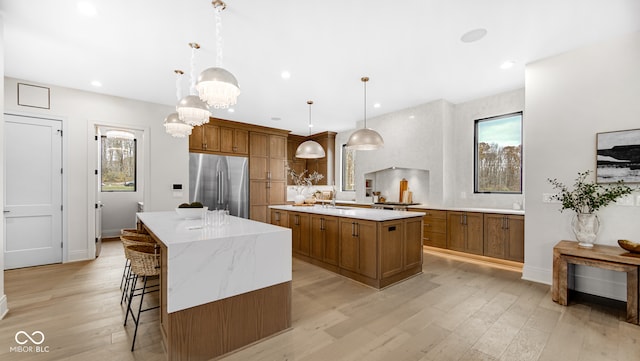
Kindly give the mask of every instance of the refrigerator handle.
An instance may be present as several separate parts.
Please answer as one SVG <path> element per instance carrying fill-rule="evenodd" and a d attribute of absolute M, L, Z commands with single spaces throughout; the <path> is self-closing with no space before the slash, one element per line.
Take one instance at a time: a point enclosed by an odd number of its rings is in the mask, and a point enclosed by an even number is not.
<path fill-rule="evenodd" d="M 218 203 L 221 204 L 225 203 L 226 201 L 227 200 L 223 199 L 224 195 L 224 186 L 225 188 L 223 172 L 218 170 L 217 174 L 218 180 Z"/>

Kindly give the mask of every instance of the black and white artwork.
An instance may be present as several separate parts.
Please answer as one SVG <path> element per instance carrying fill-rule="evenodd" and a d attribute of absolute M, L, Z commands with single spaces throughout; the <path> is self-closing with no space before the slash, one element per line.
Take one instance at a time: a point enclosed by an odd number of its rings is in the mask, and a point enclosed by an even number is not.
<path fill-rule="evenodd" d="M 596 179 L 596 183 L 613 183 L 622 180 L 628 183 L 640 183 L 640 129 L 633 129 L 631 130 L 597 133 L 597 156 Z"/>

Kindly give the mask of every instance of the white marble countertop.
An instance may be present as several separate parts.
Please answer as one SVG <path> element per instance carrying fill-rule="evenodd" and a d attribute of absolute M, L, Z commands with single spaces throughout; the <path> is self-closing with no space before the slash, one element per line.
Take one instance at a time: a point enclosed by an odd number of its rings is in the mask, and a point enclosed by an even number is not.
<path fill-rule="evenodd" d="M 331 207 L 323 207 L 319 205 L 307 206 L 279 205 L 269 206 L 269 208 L 295 212 L 300 212 L 324 215 L 360 219 L 374 221 L 384 221 L 402 219 L 422 216 L 426 213 L 420 212 L 398 211 L 351 207 L 344 207 L 340 206 L 335 208 Z"/>
<path fill-rule="evenodd" d="M 209 226 L 203 227 L 203 220 L 185 220 L 172 211 L 166 212 L 147 212 L 137 213 L 137 217 L 154 233 L 167 248 L 167 308 L 170 313 L 285 282 L 292 281 L 291 239 L 291 230 L 286 228 L 236 217 L 229 217 L 229 224 L 217 227 Z"/>

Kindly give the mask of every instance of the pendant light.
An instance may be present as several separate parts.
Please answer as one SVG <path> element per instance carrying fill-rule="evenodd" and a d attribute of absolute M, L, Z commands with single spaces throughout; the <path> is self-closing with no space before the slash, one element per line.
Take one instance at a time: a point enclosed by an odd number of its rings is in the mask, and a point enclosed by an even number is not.
<path fill-rule="evenodd" d="M 181 120 L 192 126 L 199 126 L 209 122 L 209 118 L 211 114 L 205 102 L 199 98 L 195 85 L 195 51 L 200 48 L 200 45 L 196 43 L 188 43 L 192 50 L 191 53 L 190 90 L 188 95 L 180 99 L 176 107 L 176 109 Z"/>
<path fill-rule="evenodd" d="M 184 138 L 189 135 L 191 135 L 192 129 L 193 127 L 180 119 L 177 112 L 168 115 L 165 119 L 163 124 L 164 124 L 166 132 L 174 137 L 179 138 Z M 182 70 L 175 70 L 174 72 L 176 75 L 176 95 L 178 99 L 181 99 L 180 83 L 181 77 L 184 74 Z"/>
<path fill-rule="evenodd" d="M 358 130 L 351 134 L 346 145 L 347 148 L 357 150 L 373 150 L 381 148 L 384 146 L 384 141 L 380 134 L 373 129 L 367 128 L 366 117 L 366 84 L 370 79 L 367 77 L 362 77 L 361 80 L 364 85 L 364 128 Z"/>
<path fill-rule="evenodd" d="M 217 57 L 216 58 L 216 66 L 208 68 L 201 72 L 198 78 L 196 86 L 200 99 L 204 101 L 211 107 L 217 109 L 226 108 L 237 103 L 237 98 L 240 92 L 237 80 L 233 74 L 222 68 L 222 57 L 221 12 L 226 8 L 226 4 L 220 0 L 213 0 L 212 4 L 214 8 L 215 16 Z"/>
<path fill-rule="evenodd" d="M 295 158 L 313 159 L 324 158 L 325 156 L 325 151 L 322 146 L 318 143 L 312 140 L 307 140 L 299 145 L 296 151 Z M 312 128 L 311 119 L 311 106 L 314 102 L 310 100 L 306 102 L 309 106 L 309 121 L 308 125 L 309 131 L 309 137 L 311 134 L 311 126 Z"/>

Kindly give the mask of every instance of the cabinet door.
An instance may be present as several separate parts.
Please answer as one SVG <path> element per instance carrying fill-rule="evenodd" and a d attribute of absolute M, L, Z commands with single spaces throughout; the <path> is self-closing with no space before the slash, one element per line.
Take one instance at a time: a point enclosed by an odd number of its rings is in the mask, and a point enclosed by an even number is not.
<path fill-rule="evenodd" d="M 465 213 L 465 220 L 464 220 L 466 231 L 466 244 L 465 251 L 471 253 L 482 255 L 484 250 L 483 243 L 484 237 L 483 230 L 483 226 L 484 222 L 482 213 Z"/>
<path fill-rule="evenodd" d="M 524 216 L 512 215 L 508 217 L 507 228 L 508 237 L 508 241 L 506 249 L 506 258 L 513 261 L 524 262 Z"/>
<path fill-rule="evenodd" d="M 508 235 L 506 228 L 507 217 L 505 215 L 495 214 L 484 214 L 484 255 L 490 257 L 505 258 L 506 254 L 506 246 Z"/>
<path fill-rule="evenodd" d="M 232 153 L 234 146 L 234 129 L 226 127 L 220 127 L 220 152 Z"/>
<path fill-rule="evenodd" d="M 268 205 L 281 205 L 286 203 L 286 181 L 267 181 L 268 193 Z"/>
<path fill-rule="evenodd" d="M 250 180 L 250 219 L 262 222 L 267 222 L 268 202 L 267 182 L 262 180 Z"/>
<path fill-rule="evenodd" d="M 191 150 L 200 151 L 204 150 L 203 129 L 203 127 L 194 127 L 190 136 L 189 137 L 189 149 Z"/>
<path fill-rule="evenodd" d="M 377 278 L 377 257 L 378 253 L 377 246 L 377 226 L 376 222 L 363 221 L 359 221 L 356 225 L 356 230 L 359 241 L 359 254 L 358 258 L 359 268 L 359 273 L 365 276 L 373 278 Z"/>
<path fill-rule="evenodd" d="M 324 232 L 323 255 L 323 261 L 333 265 L 338 265 L 339 251 L 339 234 L 338 219 L 333 217 L 324 217 Z"/>
<path fill-rule="evenodd" d="M 465 251 L 465 244 L 466 228 L 463 223 L 464 216 L 464 212 L 447 212 L 447 248 L 458 251 Z"/>
<path fill-rule="evenodd" d="M 323 252 L 324 230 L 324 218 L 319 216 L 311 216 L 311 221 L 310 244 L 310 256 L 315 259 L 323 261 Z"/>
<path fill-rule="evenodd" d="M 380 233 L 381 273 L 381 277 L 384 278 L 391 276 L 402 271 L 404 266 L 403 262 L 404 258 L 403 225 L 402 219 L 398 221 L 392 221 L 381 223 Z"/>
<path fill-rule="evenodd" d="M 210 151 L 216 152 L 220 151 L 220 127 L 215 125 L 206 124 L 199 127 L 194 127 L 194 131 L 197 128 L 201 128 L 203 131 L 203 138 L 204 146 L 205 150 Z"/>
<path fill-rule="evenodd" d="M 356 229 L 357 223 L 354 221 L 340 220 L 339 224 L 340 230 L 340 239 L 339 237 L 340 247 L 339 266 L 349 271 L 358 272 L 358 258 L 359 240 L 356 234 Z"/>
<path fill-rule="evenodd" d="M 241 129 L 234 129 L 233 138 L 232 152 L 237 154 L 241 154 L 245 155 L 248 154 L 249 146 L 248 147 L 249 142 L 249 138 L 248 131 Z"/>
<path fill-rule="evenodd" d="M 268 157 L 269 155 L 268 138 L 267 134 L 255 132 L 250 132 L 250 154 L 252 158 L 256 156 L 261 157 Z"/>
<path fill-rule="evenodd" d="M 289 225 L 292 230 L 292 246 L 293 250 L 301 254 L 308 256 L 310 255 L 310 218 L 308 214 L 300 213 L 289 213 Z"/>
<path fill-rule="evenodd" d="M 288 215 L 286 211 L 271 209 L 270 212 L 271 217 L 270 218 L 271 220 L 271 224 L 283 227 L 288 227 Z"/>
<path fill-rule="evenodd" d="M 422 263 L 423 250 L 422 243 L 423 236 L 422 235 L 422 221 L 419 217 L 414 219 L 410 219 L 405 222 L 405 234 L 404 257 L 404 265 L 403 269 L 407 269 L 413 267 Z"/>

